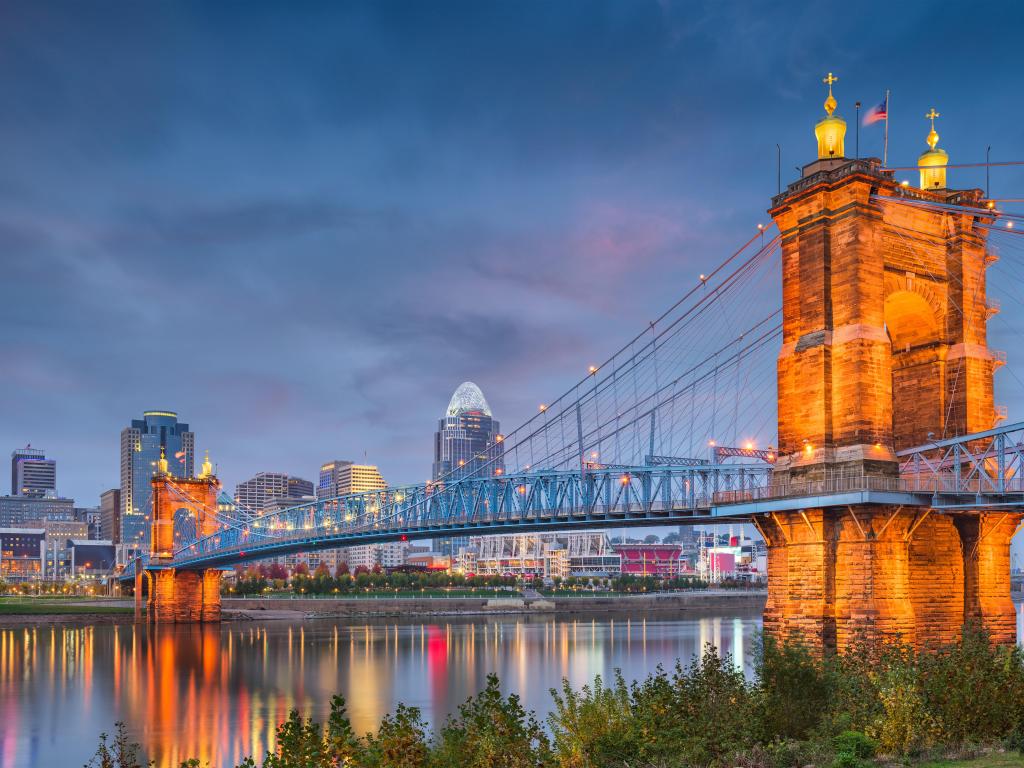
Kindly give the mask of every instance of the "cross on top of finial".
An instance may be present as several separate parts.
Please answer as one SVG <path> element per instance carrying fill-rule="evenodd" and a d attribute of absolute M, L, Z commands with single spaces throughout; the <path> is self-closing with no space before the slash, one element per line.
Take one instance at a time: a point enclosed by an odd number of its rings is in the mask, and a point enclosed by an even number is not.
<path fill-rule="evenodd" d="M 930 119 L 931 123 L 931 129 L 926 139 L 926 141 L 931 149 L 934 150 L 939 140 L 939 136 L 935 129 L 934 121 L 936 117 L 940 117 L 940 113 L 933 108 L 925 115 L 926 119 Z"/>
<path fill-rule="evenodd" d="M 932 127 L 934 128 L 934 119 L 941 115 L 933 108 L 924 116 L 931 120 Z"/>
<path fill-rule="evenodd" d="M 832 93 L 832 84 L 838 81 L 839 78 L 829 72 L 827 77 L 823 78 L 823 83 L 828 84 L 828 95 L 825 101 L 824 106 L 827 114 L 831 117 L 835 110 L 837 103 Z"/>

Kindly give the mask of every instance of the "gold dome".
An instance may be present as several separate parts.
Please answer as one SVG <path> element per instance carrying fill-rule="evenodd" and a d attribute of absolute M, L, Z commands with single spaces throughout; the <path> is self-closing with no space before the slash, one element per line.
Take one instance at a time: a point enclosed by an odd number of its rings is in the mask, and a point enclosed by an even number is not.
<path fill-rule="evenodd" d="M 202 479 L 209 478 L 212 474 L 212 465 L 209 459 L 208 451 L 206 451 L 204 461 L 202 465 L 200 477 Z"/>
<path fill-rule="evenodd" d="M 918 163 L 920 174 L 920 189 L 945 189 L 947 184 L 946 177 L 946 167 L 949 161 L 947 151 L 936 147 L 940 137 L 935 129 L 934 120 L 941 115 L 933 107 L 925 116 L 931 123 L 931 129 L 926 139 L 929 149 L 919 156 Z"/>
<path fill-rule="evenodd" d="M 839 80 L 830 71 L 823 81 L 828 87 L 828 94 L 823 106 L 827 116 L 815 125 L 815 134 L 818 144 L 818 159 L 830 159 L 843 158 L 845 154 L 844 142 L 846 130 L 846 123 L 841 117 L 834 115 L 837 104 L 832 92 L 832 84 Z"/>

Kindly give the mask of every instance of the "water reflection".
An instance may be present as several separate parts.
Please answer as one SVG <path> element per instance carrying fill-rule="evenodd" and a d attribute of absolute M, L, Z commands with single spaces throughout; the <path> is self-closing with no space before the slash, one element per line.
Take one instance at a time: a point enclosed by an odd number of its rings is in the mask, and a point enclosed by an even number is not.
<path fill-rule="evenodd" d="M 94 750 L 97 735 L 121 719 L 159 767 L 176 765 L 193 756 L 214 766 L 233 766 L 246 754 L 260 755 L 273 745 L 274 727 L 294 708 L 323 720 L 333 693 L 345 695 L 356 732 L 371 730 L 400 701 L 420 708 L 428 719 L 437 723 L 484 684 L 488 672 L 497 672 L 506 691 L 519 693 L 526 707 L 544 715 L 550 703 L 549 689 L 566 677 L 576 687 L 621 668 L 628 680 L 644 676 L 660 665 L 671 667 L 677 659 L 689 660 L 707 642 L 730 654 L 748 671 L 759 615 L 693 618 L 493 618 L 488 620 L 387 623 L 224 624 L 218 627 L 147 628 L 143 627 L 27 628 L 0 630 L 0 766 L 80 766 Z M 1018 613 L 1018 628 L 1024 636 L 1024 613 Z"/>

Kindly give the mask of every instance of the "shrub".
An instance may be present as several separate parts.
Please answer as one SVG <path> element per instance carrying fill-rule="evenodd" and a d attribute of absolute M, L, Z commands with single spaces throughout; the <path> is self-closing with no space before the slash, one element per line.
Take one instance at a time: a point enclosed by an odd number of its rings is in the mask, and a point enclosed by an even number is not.
<path fill-rule="evenodd" d="M 828 710 L 832 691 L 832 684 L 825 666 L 811 654 L 805 646 L 799 643 L 780 645 L 764 637 L 758 656 L 756 670 L 760 695 L 761 719 L 765 729 L 764 738 L 803 739 L 821 723 L 823 713 Z"/>
<path fill-rule="evenodd" d="M 143 763 L 139 753 L 139 745 L 130 741 L 128 737 L 126 727 L 123 722 L 116 722 L 115 727 L 115 735 L 111 742 L 106 732 L 100 735 L 100 742 L 96 752 L 84 768 L 143 768 L 150 763 Z"/>
<path fill-rule="evenodd" d="M 551 763 L 551 750 L 548 738 L 533 716 L 525 711 L 516 695 L 502 697 L 497 676 L 490 673 L 484 690 L 460 706 L 458 716 L 448 720 L 440 732 L 435 758 L 436 765 L 466 768 L 491 768 L 496 765 L 505 768 L 533 768 Z"/>
<path fill-rule="evenodd" d="M 868 736 L 860 732 L 847 730 L 839 734 L 833 741 L 833 746 L 837 754 L 850 754 L 857 758 L 866 759 L 873 757 L 877 748 L 876 742 Z"/>
<path fill-rule="evenodd" d="M 1019 647 L 993 647 L 984 633 L 973 628 L 966 628 L 959 643 L 932 653 L 922 654 L 919 660 L 922 692 L 927 709 L 932 716 L 938 737 L 943 743 L 953 746 L 971 743 L 996 741 L 1024 726 L 1024 655 Z"/>
<path fill-rule="evenodd" d="M 563 680 L 562 691 L 551 690 L 555 708 L 548 721 L 553 737 L 554 755 L 559 766 L 566 768 L 584 768 L 588 766 L 607 765 L 624 762 L 637 753 L 639 747 L 633 742 L 632 717 L 630 691 L 620 671 L 616 671 L 614 685 L 606 686 L 599 675 L 592 685 L 584 685 L 579 692 L 573 690 L 567 680 Z"/>

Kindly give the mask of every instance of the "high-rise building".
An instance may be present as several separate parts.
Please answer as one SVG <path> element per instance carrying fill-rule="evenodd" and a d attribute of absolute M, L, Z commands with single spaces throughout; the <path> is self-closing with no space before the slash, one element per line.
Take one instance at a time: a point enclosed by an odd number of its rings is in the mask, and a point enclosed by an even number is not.
<path fill-rule="evenodd" d="M 294 505 L 299 501 L 313 497 L 314 489 L 312 482 L 301 478 L 291 477 L 284 473 L 260 472 L 252 478 L 237 485 L 234 497 L 235 504 L 240 508 L 263 514 L 272 508 L 279 509 Z"/>
<path fill-rule="evenodd" d="M 74 520 L 74 499 L 22 496 L 2 496 L 0 500 L 0 527 L 20 527 L 25 525 L 27 521 L 38 520 L 70 521 Z"/>
<path fill-rule="evenodd" d="M 52 498 L 56 497 L 56 461 L 52 459 L 46 459 L 44 450 L 28 447 L 14 450 L 11 455 L 11 496 L 43 497 Z"/>
<path fill-rule="evenodd" d="M 380 473 L 377 466 L 356 464 L 350 461 L 342 460 L 335 460 L 323 464 L 320 470 L 317 491 L 317 498 L 324 499 L 354 493 L 385 489 L 387 485 Z"/>
<path fill-rule="evenodd" d="M 95 540 L 101 538 L 100 532 L 101 512 L 100 507 L 79 507 L 75 506 L 73 510 L 75 520 L 87 524 L 87 530 L 86 538 Z"/>
<path fill-rule="evenodd" d="M 120 488 L 114 488 L 103 492 L 100 497 L 100 539 L 108 540 L 115 544 L 119 544 L 121 540 L 120 531 Z"/>
<path fill-rule="evenodd" d="M 493 418 L 490 408 L 482 392 L 477 385 L 471 382 L 463 382 L 454 392 L 444 417 L 439 420 L 434 442 L 433 480 L 456 480 L 462 478 L 500 474 L 504 471 L 502 443 L 499 422 Z"/>
<path fill-rule="evenodd" d="M 234 496 L 235 504 L 243 510 L 259 513 L 263 513 L 266 503 L 271 499 L 287 496 L 288 484 L 288 476 L 282 473 L 266 472 L 259 472 L 252 478 L 236 485 Z"/>
<path fill-rule="evenodd" d="M 468 477 L 493 476 L 504 472 L 502 437 L 499 422 L 493 418 L 490 408 L 481 390 L 476 384 L 467 381 L 462 383 L 454 392 L 444 416 L 439 421 L 434 443 L 433 480 L 452 481 Z M 467 545 L 468 539 L 464 537 L 451 537 L 434 540 L 438 551 L 453 558 L 458 555 L 459 549 Z"/>
<path fill-rule="evenodd" d="M 141 420 L 132 420 L 130 426 L 122 430 L 120 451 L 121 459 L 121 512 L 120 531 L 122 543 L 133 545 L 148 541 L 150 533 L 151 505 L 151 479 L 163 448 L 171 474 L 181 478 L 192 477 L 194 472 L 195 437 L 188 424 L 179 422 L 176 413 L 167 411 L 146 411 Z"/>
<path fill-rule="evenodd" d="M 315 487 L 312 481 L 296 477 L 289 477 L 288 482 L 288 497 L 295 499 L 302 499 L 310 497 L 315 497 Z"/>

